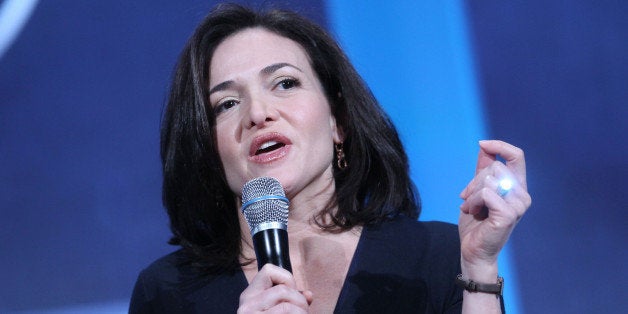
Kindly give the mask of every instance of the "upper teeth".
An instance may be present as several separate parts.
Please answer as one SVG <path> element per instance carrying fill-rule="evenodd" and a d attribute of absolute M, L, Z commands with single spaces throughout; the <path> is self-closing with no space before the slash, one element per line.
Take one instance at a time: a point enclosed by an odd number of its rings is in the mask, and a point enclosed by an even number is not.
<path fill-rule="evenodd" d="M 270 142 L 265 142 L 265 143 L 261 145 L 259 149 L 262 150 L 277 144 L 279 143 L 275 141 L 268 141 Z"/>

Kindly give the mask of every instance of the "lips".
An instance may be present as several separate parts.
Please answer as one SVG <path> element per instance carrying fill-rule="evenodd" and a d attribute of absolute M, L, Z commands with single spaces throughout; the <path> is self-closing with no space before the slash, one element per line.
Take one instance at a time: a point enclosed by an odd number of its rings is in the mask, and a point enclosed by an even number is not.
<path fill-rule="evenodd" d="M 252 142 L 249 149 L 249 160 L 259 163 L 264 163 L 276 160 L 286 155 L 292 142 L 286 137 L 278 133 L 269 133 L 256 137 Z"/>

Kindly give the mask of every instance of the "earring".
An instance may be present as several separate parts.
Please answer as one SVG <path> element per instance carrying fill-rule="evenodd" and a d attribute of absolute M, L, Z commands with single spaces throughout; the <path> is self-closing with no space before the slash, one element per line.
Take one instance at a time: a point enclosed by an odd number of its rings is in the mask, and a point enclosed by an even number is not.
<path fill-rule="evenodd" d="M 340 170 L 343 170 L 347 168 L 348 164 L 346 160 L 345 155 L 343 148 L 343 143 L 341 142 L 335 144 L 335 148 L 337 161 L 337 165 Z"/>

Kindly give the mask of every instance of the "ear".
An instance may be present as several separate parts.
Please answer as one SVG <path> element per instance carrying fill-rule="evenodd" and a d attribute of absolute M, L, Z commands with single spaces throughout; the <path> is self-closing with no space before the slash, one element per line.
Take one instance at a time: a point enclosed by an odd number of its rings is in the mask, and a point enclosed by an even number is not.
<path fill-rule="evenodd" d="M 333 140 L 335 144 L 336 144 L 340 143 L 344 141 L 344 134 L 342 128 L 337 124 L 336 119 L 334 116 L 330 116 L 330 124 L 332 135 Z"/>

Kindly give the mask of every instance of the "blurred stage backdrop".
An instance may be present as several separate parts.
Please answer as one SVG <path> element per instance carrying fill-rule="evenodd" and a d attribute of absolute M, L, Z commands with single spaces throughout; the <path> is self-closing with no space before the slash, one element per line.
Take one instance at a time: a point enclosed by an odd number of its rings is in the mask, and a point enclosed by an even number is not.
<path fill-rule="evenodd" d="M 239 1 L 253 5 L 292 8 L 316 20 L 334 34 L 398 126 L 412 161 L 412 174 L 422 194 L 424 209 L 421 219 L 457 221 L 459 192 L 473 175 L 478 140 L 486 137 L 507 140 L 525 149 L 533 205 L 516 230 L 501 260 L 501 271 L 506 279 L 508 313 L 620 313 L 628 306 L 624 286 L 628 278 L 627 238 L 628 116 L 628 1 L 365 1 L 321 0 L 317 1 Z M 137 273 L 155 259 L 175 249 L 166 244 L 169 234 L 167 218 L 160 201 L 159 123 L 171 71 L 185 40 L 216 1 L 71 1 L 1 0 L 0 7 L 0 313 L 125 313 Z"/>

